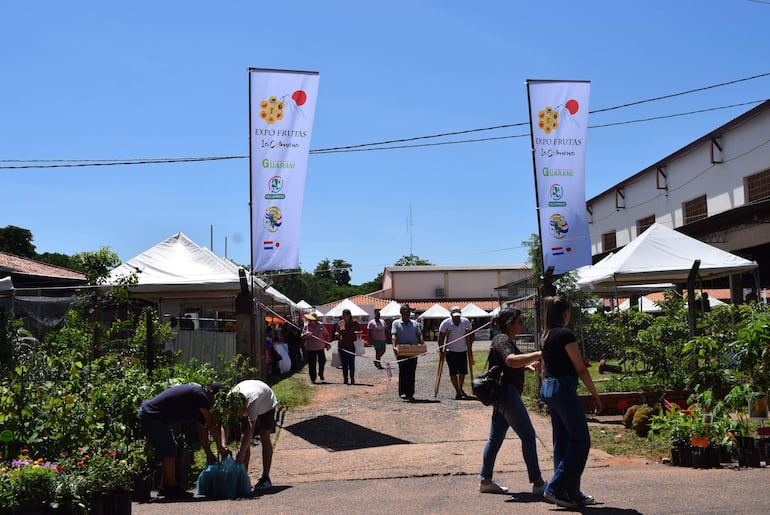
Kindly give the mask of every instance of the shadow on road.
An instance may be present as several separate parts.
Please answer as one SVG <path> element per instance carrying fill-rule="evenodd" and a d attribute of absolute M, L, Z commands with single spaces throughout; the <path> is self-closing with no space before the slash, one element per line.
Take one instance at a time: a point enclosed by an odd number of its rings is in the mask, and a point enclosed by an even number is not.
<path fill-rule="evenodd" d="M 333 416 L 323 415 L 288 426 L 283 429 L 314 445 L 333 451 L 338 451 L 406 444 L 411 442 L 382 433 L 367 428 Z"/>

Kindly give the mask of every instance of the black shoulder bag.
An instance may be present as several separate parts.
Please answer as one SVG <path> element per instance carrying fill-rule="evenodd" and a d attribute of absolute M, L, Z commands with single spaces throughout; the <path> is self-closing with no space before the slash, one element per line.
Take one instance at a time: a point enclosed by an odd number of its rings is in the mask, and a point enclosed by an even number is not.
<path fill-rule="evenodd" d="M 480 402 L 486 406 L 494 404 L 498 399 L 503 386 L 502 382 L 503 370 L 499 365 L 495 365 L 489 368 L 490 359 L 488 354 L 486 365 L 487 371 L 474 378 L 471 382 L 471 387 L 474 395 Z M 490 348 L 490 356 L 493 349 Z"/>

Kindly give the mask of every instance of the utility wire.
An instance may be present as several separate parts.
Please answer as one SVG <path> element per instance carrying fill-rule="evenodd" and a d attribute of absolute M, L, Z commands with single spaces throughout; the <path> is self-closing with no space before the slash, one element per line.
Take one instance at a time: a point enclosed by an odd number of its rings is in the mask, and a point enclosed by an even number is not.
<path fill-rule="evenodd" d="M 510 139 L 528 136 L 529 133 L 516 135 L 411 145 L 393 145 L 393 144 L 467 134 L 478 132 L 525 126 L 530 122 L 510 124 L 430 135 L 354 145 L 311 150 L 309 154 L 324 154 L 360 151 L 389 150 L 470 143 Z M 246 159 L 250 156 L 215 156 L 211 157 L 154 158 L 111 160 L 0 160 L 0 163 L 57 163 L 55 164 L 24 164 L 0 166 L 1 169 L 58 168 L 144 164 L 160 164 L 240 159 Z M 589 111 L 590 114 L 610 111 L 726 86 L 763 77 L 770 76 L 770 72 L 685 91 L 646 99 L 611 107 Z M 755 101 L 655 117 L 592 126 L 588 128 L 599 128 L 658 120 L 759 103 L 760 101 Z"/>

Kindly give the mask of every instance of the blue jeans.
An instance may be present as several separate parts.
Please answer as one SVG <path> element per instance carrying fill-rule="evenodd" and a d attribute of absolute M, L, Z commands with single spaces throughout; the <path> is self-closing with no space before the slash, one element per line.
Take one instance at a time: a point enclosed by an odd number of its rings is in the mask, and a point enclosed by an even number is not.
<path fill-rule="evenodd" d="M 580 491 L 580 482 L 587 460 L 590 447 L 590 435 L 583 405 L 577 395 L 577 377 L 549 377 L 544 380 L 541 389 L 541 396 L 549 407 L 551 415 L 553 438 L 554 474 L 546 491 L 558 494 L 566 494 L 572 497 L 577 497 Z"/>
<path fill-rule="evenodd" d="M 505 438 L 508 428 L 511 427 L 521 440 L 523 458 L 527 466 L 529 481 L 533 483 L 538 482 L 542 479 L 538 461 L 536 445 L 536 435 L 526 408 L 521 399 L 518 391 L 514 384 L 508 384 L 503 391 L 501 397 L 493 410 L 488 440 L 483 451 L 483 458 L 480 478 L 484 480 L 492 480 L 493 470 L 497 454 Z"/>

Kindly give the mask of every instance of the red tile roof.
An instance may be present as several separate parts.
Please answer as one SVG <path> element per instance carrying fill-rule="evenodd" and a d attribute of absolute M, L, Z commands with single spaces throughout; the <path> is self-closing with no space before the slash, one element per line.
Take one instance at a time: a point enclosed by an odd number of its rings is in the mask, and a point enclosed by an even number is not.
<path fill-rule="evenodd" d="M 12 274 L 21 274 L 35 276 L 87 281 L 84 274 L 65 268 L 40 262 L 6 253 L 0 251 L 0 273 L 7 272 L 5 275 Z"/>
<path fill-rule="evenodd" d="M 425 311 L 436 303 L 448 309 L 454 306 L 458 306 L 462 308 L 471 302 L 475 304 L 480 308 L 490 312 L 501 304 L 496 300 L 474 300 L 476 299 L 443 301 L 433 300 L 428 301 L 422 300 L 405 300 L 397 299 L 396 301 L 400 303 L 407 303 L 415 310 L 419 312 Z M 390 299 L 382 299 L 366 295 L 356 295 L 349 298 L 353 303 L 360 306 L 371 305 L 377 308 L 381 309 L 390 303 Z M 342 299 L 317 307 L 322 312 L 326 312 L 330 310 L 342 301 Z"/>

